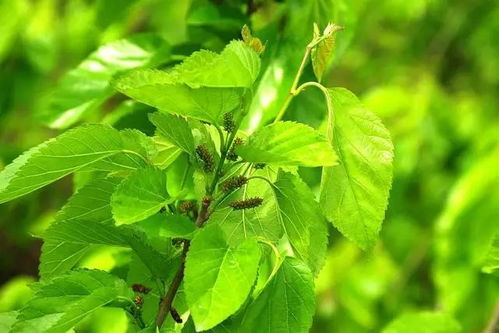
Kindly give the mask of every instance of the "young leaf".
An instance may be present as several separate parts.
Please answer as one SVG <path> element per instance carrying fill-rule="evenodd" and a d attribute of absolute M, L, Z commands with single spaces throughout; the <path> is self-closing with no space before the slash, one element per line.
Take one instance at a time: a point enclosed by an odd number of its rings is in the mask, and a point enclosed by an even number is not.
<path fill-rule="evenodd" d="M 312 192 L 308 187 L 299 177 L 289 173 L 280 171 L 275 185 L 275 194 L 280 213 L 280 219 L 286 234 L 297 257 L 304 261 L 311 269 L 314 274 L 318 274 L 324 263 L 327 246 L 327 240 L 328 232 L 326 224 L 318 203 L 314 200 L 314 196 Z"/>
<path fill-rule="evenodd" d="M 144 219 L 156 213 L 171 200 L 167 190 L 166 172 L 153 168 L 147 168 L 145 169 L 140 169 L 132 173 L 118 185 L 111 199 L 111 204 L 113 215 L 117 225 L 133 223 Z"/>
<path fill-rule="evenodd" d="M 241 35 L 246 45 L 250 46 L 253 50 L 259 54 L 263 53 L 265 49 L 265 47 L 260 40 L 260 39 L 253 36 L 252 35 L 250 28 L 246 25 L 244 25 L 241 32 Z"/>
<path fill-rule="evenodd" d="M 269 333 L 304 333 L 308 332 L 312 324 L 312 320 L 315 310 L 315 301 L 313 276 L 307 266 L 295 258 L 286 257 L 275 275 L 258 297 L 249 304 L 242 316 L 243 316 L 239 332 L 244 333 L 256 332 Z"/>
<path fill-rule="evenodd" d="M 65 75 L 50 99 L 48 107 L 42 116 L 45 121 L 53 128 L 66 128 L 77 122 L 87 112 L 97 107 L 107 98 L 111 96 L 113 92 L 109 84 L 109 82 L 115 73 L 135 68 L 155 66 L 169 58 L 170 47 L 162 38 L 153 34 L 144 34 L 112 42 L 102 46 L 93 53 L 76 68 Z"/>
<path fill-rule="evenodd" d="M 418 313 L 408 313 L 401 316 L 390 323 L 387 327 L 383 329 L 382 333 L 417 333 L 421 332 L 436 333 L 457 333 L 462 331 L 458 322 L 450 316 L 443 313 L 423 312 Z"/>
<path fill-rule="evenodd" d="M 185 271 L 185 292 L 197 331 L 207 330 L 217 325 L 239 309 L 246 299 L 255 280 L 260 256 L 259 247 L 255 239 L 247 239 L 235 247 L 229 247 L 222 231 L 217 225 L 213 224 L 206 227 L 196 235 L 192 241 L 187 257 Z"/>
<path fill-rule="evenodd" d="M 324 215 L 334 224 L 337 229 L 363 249 L 368 250 L 374 246 L 383 220 L 388 201 L 388 197 L 392 179 L 393 146 L 388 131 L 377 116 L 362 106 L 357 98 L 352 93 L 345 89 L 336 88 L 329 91 L 334 109 L 334 128 L 329 128 L 330 133 L 334 133 L 333 144 L 341 162 L 339 166 L 324 168 L 321 181 L 320 202 Z"/>
<path fill-rule="evenodd" d="M 65 275 L 56 277 L 46 283 L 39 283 L 35 285 L 35 295 L 20 312 L 18 320 L 14 325 L 11 332 L 15 333 L 52 332 L 64 332 L 70 329 L 92 312 L 119 299 L 125 299 L 131 304 L 134 294 L 124 281 L 106 272 L 94 270 L 78 270 Z"/>
<path fill-rule="evenodd" d="M 337 157 L 330 143 L 320 134 L 312 128 L 304 124 L 292 122 L 280 122 L 263 127 L 251 135 L 245 145 L 236 147 L 237 154 L 245 161 L 256 163 L 268 163 L 276 165 L 297 165 L 310 167 L 319 166 L 333 166 L 337 164 Z"/>
<path fill-rule="evenodd" d="M 189 154 L 194 156 L 194 139 L 188 123 L 185 119 L 179 116 L 161 113 L 149 114 L 150 121 L 157 127 L 157 133 Z"/>
<path fill-rule="evenodd" d="M 315 75 L 318 81 L 320 82 L 325 71 L 327 67 L 329 60 L 333 53 L 335 42 L 336 37 L 335 32 L 336 32 L 342 29 L 342 27 L 335 24 L 329 23 L 325 29 L 321 37 L 321 41 L 311 50 L 311 57 L 313 69 Z M 317 28 L 317 25 L 314 25 L 314 28 Z"/>
<path fill-rule="evenodd" d="M 31 149 L 20 156 L 0 172 L 0 204 L 24 195 L 84 168 L 109 171 L 118 170 L 132 170 L 143 167 L 147 164 L 150 147 L 144 147 L 144 143 L 148 144 L 148 138 L 136 131 L 118 131 L 106 125 L 86 125 L 68 131 Z"/>

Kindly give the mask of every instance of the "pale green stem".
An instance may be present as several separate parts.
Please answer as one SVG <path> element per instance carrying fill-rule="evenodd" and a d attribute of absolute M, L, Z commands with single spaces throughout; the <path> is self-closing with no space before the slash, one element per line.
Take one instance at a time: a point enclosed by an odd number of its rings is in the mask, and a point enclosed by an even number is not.
<path fill-rule="evenodd" d="M 296 96 L 299 92 L 297 88 L 300 79 L 303 73 L 305 67 L 309 58 L 311 50 L 319 43 L 322 41 L 323 37 L 317 37 L 312 40 L 306 47 L 305 52 L 298 70 L 296 74 L 292 85 L 289 93 L 287 97 L 274 120 L 274 123 L 280 121 L 283 117 L 290 103 L 294 96 Z"/>

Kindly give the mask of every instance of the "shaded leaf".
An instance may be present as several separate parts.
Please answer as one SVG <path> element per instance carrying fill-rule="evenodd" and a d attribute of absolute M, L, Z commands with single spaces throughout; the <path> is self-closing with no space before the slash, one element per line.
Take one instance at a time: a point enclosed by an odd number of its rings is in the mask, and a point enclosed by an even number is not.
<path fill-rule="evenodd" d="M 20 312 L 17 323 L 12 327 L 12 332 L 19 333 L 24 332 L 28 333 L 39 332 L 64 332 L 73 327 L 80 321 L 97 309 L 103 306 L 108 305 L 121 298 L 126 299 L 131 303 L 134 294 L 124 281 L 106 272 L 94 270 L 78 270 L 65 275 L 56 277 L 47 282 L 38 283 L 34 286 L 35 290 L 35 295 Z"/>
<path fill-rule="evenodd" d="M 133 223 L 144 219 L 156 213 L 164 206 L 171 201 L 169 193 L 168 195 L 166 173 L 161 170 L 153 168 L 146 168 L 140 169 L 132 173 L 119 184 L 111 198 L 111 204 L 113 215 L 117 225 Z"/>
<path fill-rule="evenodd" d="M 93 53 L 76 68 L 67 73 L 62 79 L 54 93 L 51 97 L 47 109 L 41 117 L 53 128 L 66 128 L 76 123 L 85 113 L 98 107 L 104 100 L 112 95 L 113 91 L 109 83 L 114 74 L 135 68 L 154 66 L 163 62 L 169 57 L 170 47 L 162 38 L 153 34 L 144 34 L 112 42 L 102 46 Z"/>
<path fill-rule="evenodd" d="M 284 230 L 297 257 L 304 261 L 311 269 L 314 274 L 318 274 L 324 263 L 327 247 L 328 232 L 324 217 L 321 212 L 319 205 L 314 199 L 314 195 L 310 189 L 299 177 L 289 173 L 281 171 L 275 184 L 275 194 L 280 213 L 280 217 Z"/>
<path fill-rule="evenodd" d="M 165 138 L 170 142 L 174 144 L 192 156 L 194 153 L 194 139 L 188 123 L 185 119 L 179 116 L 161 113 L 149 114 L 149 118 L 157 129 L 157 133 Z"/>

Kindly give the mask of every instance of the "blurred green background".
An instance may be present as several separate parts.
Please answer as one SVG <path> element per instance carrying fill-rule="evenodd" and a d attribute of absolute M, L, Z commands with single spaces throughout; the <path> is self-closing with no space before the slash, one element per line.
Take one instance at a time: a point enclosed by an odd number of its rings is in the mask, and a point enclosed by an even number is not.
<path fill-rule="evenodd" d="M 481 332 L 490 321 L 499 298 L 498 255 L 491 250 L 491 242 L 499 243 L 499 7 L 498 1 L 434 0 L 255 0 L 251 1 L 221 0 L 0 0 L 0 169 L 25 150 L 80 122 L 104 121 L 123 127 L 135 126 L 147 130 L 139 106 L 122 103 L 123 97 L 105 92 L 83 106 L 84 97 L 70 91 L 72 70 L 101 45 L 140 33 L 156 33 L 169 49 L 161 63 L 168 67 L 199 48 L 219 50 L 230 40 L 238 37 L 243 24 L 250 25 L 255 35 L 268 43 L 263 58 L 263 71 L 250 117 L 245 125 L 248 130 L 271 119 L 286 96 L 306 45 L 312 36 L 312 22 L 324 27 L 328 20 L 346 27 L 338 34 L 335 55 L 324 81 L 325 85 L 346 87 L 359 95 L 365 105 L 381 116 L 391 133 L 395 146 L 395 172 L 389 206 L 379 242 L 373 253 L 364 253 L 332 229 L 328 261 L 316 282 L 317 310 L 313 332 L 376 332 L 404 312 L 425 310 L 446 312 L 458 320 L 465 332 Z M 40 242 L 36 237 L 42 233 L 73 190 L 73 179 L 67 179 L 0 207 L 0 312 L 18 309 L 31 294 L 26 284 L 36 279 Z M 324 117 L 323 97 L 315 91 L 307 91 L 294 100 L 286 116 L 319 127 Z M 79 326 L 81 332 L 126 332 L 126 319 L 120 311 L 104 309 Z M 116 251 L 105 250 L 87 259 L 82 265 L 109 269 L 119 261 Z M 74 100 L 81 113 L 80 120 L 66 121 L 63 97 Z M 318 187 L 317 169 L 302 169 L 301 174 L 312 187 Z M 89 77 L 89 86 L 102 78 Z M 304 75 L 312 80 L 311 67 Z"/>

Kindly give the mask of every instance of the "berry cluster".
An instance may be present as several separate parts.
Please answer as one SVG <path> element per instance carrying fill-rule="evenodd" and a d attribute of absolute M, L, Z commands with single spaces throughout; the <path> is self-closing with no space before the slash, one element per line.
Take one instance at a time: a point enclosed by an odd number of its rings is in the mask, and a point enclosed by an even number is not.
<path fill-rule="evenodd" d="M 223 117 L 223 125 L 226 132 L 231 133 L 235 128 L 235 124 L 233 120 L 233 114 L 230 112 L 226 113 L 225 113 Z"/>
<path fill-rule="evenodd" d="M 258 197 L 248 199 L 244 200 L 240 200 L 228 203 L 228 205 L 234 209 L 235 210 L 240 210 L 245 209 L 254 208 L 261 205 L 263 201 L 263 199 Z"/>
<path fill-rule="evenodd" d="M 231 178 L 220 184 L 220 189 L 224 192 L 231 192 L 241 187 L 246 184 L 248 180 L 247 177 L 240 175 L 242 176 L 236 176 Z"/>
<path fill-rule="evenodd" d="M 235 161 L 238 159 L 238 155 L 235 152 L 235 147 L 240 146 L 244 144 L 244 140 L 238 137 L 234 139 L 233 145 L 229 151 L 226 158 L 231 161 Z"/>
<path fill-rule="evenodd" d="M 212 155 L 204 145 L 200 145 L 196 147 L 196 153 L 198 158 L 202 161 L 203 165 L 203 169 L 206 173 L 210 173 L 213 172 L 214 168 L 215 165 L 214 160 Z"/>
<path fill-rule="evenodd" d="M 183 214 L 189 214 L 190 212 L 194 212 L 197 210 L 197 206 L 195 201 L 187 200 L 189 201 L 184 201 L 179 207 L 179 211 Z"/>
<path fill-rule="evenodd" d="M 147 294 L 149 293 L 151 289 L 150 288 L 145 286 L 141 284 L 133 284 L 132 286 L 132 290 L 135 292 L 143 294 Z"/>

